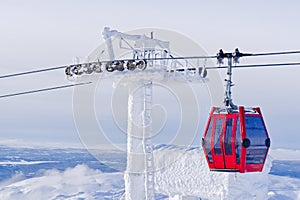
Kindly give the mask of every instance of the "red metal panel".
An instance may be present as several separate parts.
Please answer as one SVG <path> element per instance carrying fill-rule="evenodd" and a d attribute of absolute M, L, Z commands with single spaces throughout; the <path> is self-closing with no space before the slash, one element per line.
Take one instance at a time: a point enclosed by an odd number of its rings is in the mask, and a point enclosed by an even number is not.
<path fill-rule="evenodd" d="M 245 172 L 261 172 L 263 168 L 264 164 L 264 163 L 262 164 L 246 164 L 245 167 Z"/>
<path fill-rule="evenodd" d="M 240 128 L 242 140 L 244 140 L 246 137 L 246 128 L 244 114 L 244 107 L 242 106 L 240 107 L 239 107 L 240 123 Z M 239 170 L 242 174 L 243 173 L 245 172 L 246 156 L 246 148 L 242 147 L 242 149 L 240 161 L 240 166 Z"/>
<path fill-rule="evenodd" d="M 236 167 L 236 152 L 235 147 L 236 131 L 236 121 L 237 115 L 235 114 L 227 114 L 226 117 L 226 122 L 227 122 L 228 119 L 232 119 L 233 121 L 232 126 L 229 131 L 231 132 L 229 133 L 227 131 L 227 125 L 229 124 L 225 123 L 226 126 L 224 130 L 224 146 L 223 151 L 225 159 L 225 168 L 228 169 L 235 169 Z M 228 136 L 227 135 L 228 133 L 230 137 L 230 144 L 231 152 L 226 151 L 227 146 L 225 141 Z M 230 153 L 232 154 L 227 154 Z"/>
<path fill-rule="evenodd" d="M 213 160 L 214 168 L 219 169 L 223 169 L 225 168 L 224 161 L 224 157 L 222 149 L 222 140 L 224 119 L 224 115 L 222 114 L 215 114 L 214 117 L 214 121 L 212 135 L 212 141 L 211 145 L 212 151 Z M 219 120 L 221 120 L 221 127 L 218 127 L 218 129 L 220 128 L 220 130 L 216 130 L 217 129 L 216 122 Z M 215 146 L 220 142 L 220 148 L 215 148 Z M 216 139 L 218 140 L 215 140 L 216 136 L 220 135 L 221 136 Z M 218 150 L 218 152 L 215 151 Z M 219 131 L 221 132 L 216 132 Z M 218 135 L 216 135 L 217 133 Z"/>

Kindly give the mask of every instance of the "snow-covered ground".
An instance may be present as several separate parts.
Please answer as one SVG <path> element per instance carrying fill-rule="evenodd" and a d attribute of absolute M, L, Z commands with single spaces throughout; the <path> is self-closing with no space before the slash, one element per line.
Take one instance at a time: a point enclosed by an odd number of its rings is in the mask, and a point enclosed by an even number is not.
<path fill-rule="evenodd" d="M 124 173 L 126 161 L 126 154 L 122 152 L 99 151 L 103 160 L 95 160 L 85 149 L 71 149 L 15 148 L 0 146 L 0 200 L 10 199 L 89 199 L 119 199 L 124 193 Z M 205 162 L 200 148 L 192 148 L 186 149 L 173 146 L 160 145 L 155 148 L 155 164 L 156 168 L 155 185 L 156 199 L 209 199 L 269 199 L 273 200 L 300 199 L 300 158 L 299 151 L 293 150 L 271 150 L 269 162 L 263 173 L 239 174 L 217 173 L 209 172 Z"/>
<path fill-rule="evenodd" d="M 210 172 L 206 163 L 202 149 L 197 148 L 183 149 L 167 146 L 162 148 L 157 149 L 155 156 L 155 163 L 158 168 L 156 175 L 156 188 L 159 193 L 169 194 L 171 196 L 189 196 L 200 197 L 206 199 L 268 199 L 268 173 L 270 169 L 270 162 L 266 165 L 262 173 L 248 173 L 242 174 L 238 173 L 218 172 Z"/>

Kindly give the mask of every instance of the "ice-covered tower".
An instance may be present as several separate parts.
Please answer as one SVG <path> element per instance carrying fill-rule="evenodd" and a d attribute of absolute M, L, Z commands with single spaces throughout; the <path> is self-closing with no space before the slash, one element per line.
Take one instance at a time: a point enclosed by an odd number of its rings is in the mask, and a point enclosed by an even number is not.
<path fill-rule="evenodd" d="M 142 69 L 147 66 L 149 70 L 152 66 L 154 70 L 150 70 L 150 72 L 126 77 L 128 81 L 125 83 L 129 90 L 128 103 L 128 117 L 127 140 L 127 165 L 124 180 L 125 178 L 125 199 L 130 200 L 141 199 L 150 200 L 154 199 L 154 182 L 153 149 L 151 139 L 151 127 L 152 122 L 151 118 L 152 98 L 152 80 L 159 77 L 163 74 L 155 74 L 155 72 L 166 68 L 166 60 L 159 60 L 147 61 L 144 59 L 159 58 L 165 58 L 168 56 L 169 48 L 169 42 L 158 40 L 153 38 L 153 32 L 149 38 L 145 35 L 131 35 L 122 33 L 105 27 L 103 34 L 109 54 L 109 59 L 114 60 L 115 58 L 115 54 L 112 43 L 112 38 L 116 39 L 117 38 L 121 41 L 126 44 L 127 48 L 132 49 L 133 59 L 139 60 Z M 133 41 L 133 43 L 129 43 L 129 41 Z"/>

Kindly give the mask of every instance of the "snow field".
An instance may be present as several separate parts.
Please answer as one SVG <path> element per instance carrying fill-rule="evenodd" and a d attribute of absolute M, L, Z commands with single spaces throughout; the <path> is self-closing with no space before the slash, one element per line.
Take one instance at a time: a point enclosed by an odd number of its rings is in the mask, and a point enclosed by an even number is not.
<path fill-rule="evenodd" d="M 183 148 L 182 149 L 174 148 L 170 147 L 163 147 L 156 150 L 154 155 L 156 170 L 156 179 L 155 184 L 157 192 L 168 195 L 171 197 L 178 196 L 192 196 L 211 200 L 216 199 L 268 199 L 268 173 L 271 167 L 270 162 L 267 163 L 262 173 L 247 173 L 243 174 L 237 173 L 229 173 L 211 172 L 208 167 L 202 150 L 196 148 L 187 150 Z"/>

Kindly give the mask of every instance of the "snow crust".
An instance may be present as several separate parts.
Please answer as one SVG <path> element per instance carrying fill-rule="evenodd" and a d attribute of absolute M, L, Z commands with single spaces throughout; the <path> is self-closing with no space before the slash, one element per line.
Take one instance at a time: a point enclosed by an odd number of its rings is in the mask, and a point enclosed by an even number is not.
<path fill-rule="evenodd" d="M 210 172 L 206 163 L 202 149 L 196 148 L 187 150 L 184 148 L 181 149 L 168 146 L 164 147 L 160 147 L 156 150 L 154 155 L 156 170 L 156 181 L 155 179 L 156 191 L 159 193 L 165 194 L 172 197 L 177 196 L 192 196 L 210 200 L 217 199 L 268 199 L 268 173 L 271 166 L 269 160 L 267 163 L 262 173 L 248 173 L 242 174 L 238 173 Z"/>

